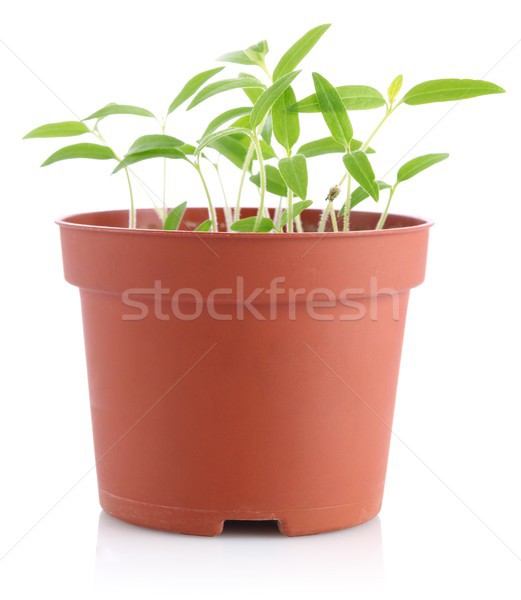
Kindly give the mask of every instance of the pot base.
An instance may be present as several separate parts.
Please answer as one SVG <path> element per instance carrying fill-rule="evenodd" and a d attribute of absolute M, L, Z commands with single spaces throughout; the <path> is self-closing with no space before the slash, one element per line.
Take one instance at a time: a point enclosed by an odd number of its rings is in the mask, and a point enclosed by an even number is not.
<path fill-rule="evenodd" d="M 280 532 L 287 536 L 309 535 L 349 528 L 369 521 L 379 513 L 381 506 L 381 498 L 332 507 L 291 510 L 259 511 L 244 510 L 230 511 L 179 508 L 143 503 L 116 496 L 100 488 L 100 502 L 103 509 L 112 516 L 128 523 L 153 529 L 188 534 L 206 536 L 214 536 L 223 532 L 224 522 L 232 520 L 249 521 L 277 520 Z"/>

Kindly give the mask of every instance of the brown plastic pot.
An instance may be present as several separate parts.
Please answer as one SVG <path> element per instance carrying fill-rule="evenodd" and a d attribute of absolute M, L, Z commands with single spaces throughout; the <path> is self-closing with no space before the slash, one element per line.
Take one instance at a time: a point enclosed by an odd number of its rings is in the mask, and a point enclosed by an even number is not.
<path fill-rule="evenodd" d="M 349 527 L 372 519 L 381 508 L 409 289 L 423 282 L 430 222 L 391 214 L 384 231 L 371 231 L 379 215 L 356 211 L 352 216 L 353 231 L 346 234 L 239 234 L 159 231 L 154 211 L 142 210 L 138 212 L 138 230 L 127 230 L 127 211 L 100 212 L 70 216 L 60 221 L 65 278 L 80 289 L 82 306 L 100 500 L 103 508 L 118 519 L 153 528 L 204 535 L 220 534 L 225 520 L 276 520 L 285 535 L 310 534 Z M 187 228 L 208 218 L 206 209 L 189 209 L 184 220 Z M 306 211 L 304 226 L 317 224 L 318 211 Z"/>

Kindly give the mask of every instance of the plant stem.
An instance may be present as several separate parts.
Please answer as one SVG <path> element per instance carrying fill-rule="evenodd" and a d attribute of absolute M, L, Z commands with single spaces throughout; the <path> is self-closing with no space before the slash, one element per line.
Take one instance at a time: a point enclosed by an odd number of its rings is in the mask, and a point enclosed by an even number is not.
<path fill-rule="evenodd" d="M 208 203 L 210 220 L 212 221 L 212 231 L 217 232 L 218 230 L 218 224 L 215 209 L 213 205 L 208 187 L 198 160 L 194 163 L 191 163 L 195 168 L 198 173 L 204 188 Z"/>
<path fill-rule="evenodd" d="M 260 183 L 260 203 L 255 222 L 253 231 L 257 232 L 260 228 L 264 207 L 266 191 L 266 173 L 264 163 L 264 159 L 259 139 L 256 131 L 252 131 L 252 140 L 254 145 L 258 163 L 259 163 Z"/>
<path fill-rule="evenodd" d="M 318 230 L 319 233 L 324 233 L 327 221 L 328 216 L 330 211 L 331 203 L 328 198 L 327 203 L 327 205 L 323 212 L 319 223 Z"/>
<path fill-rule="evenodd" d="M 400 104 L 402 102 L 398 102 L 395 106 L 387 106 L 386 112 L 384 116 L 377 125 L 366 140 L 362 145 L 360 149 L 365 152 L 369 146 L 370 143 L 383 125 Z M 338 185 L 342 186 L 349 174 L 345 172 Z"/>
<path fill-rule="evenodd" d="M 304 231 L 301 218 L 301 216 L 300 214 L 295 217 L 295 221 L 296 227 L 298 233 L 303 233 Z"/>
<path fill-rule="evenodd" d="M 286 227 L 286 233 L 292 233 L 294 228 L 293 217 L 293 193 L 288 187 L 287 204 L 287 213 L 288 215 Z"/>
<path fill-rule="evenodd" d="M 240 220 L 240 207 L 242 192 L 246 176 L 254 154 L 255 150 L 255 146 L 252 141 L 249 148 L 243 165 L 236 204 L 234 215 L 234 221 Z"/>
<path fill-rule="evenodd" d="M 294 229 L 293 206 L 293 192 L 288 186 L 287 201 L 287 216 L 288 214 L 286 229 L 287 233 L 292 233 Z M 287 158 L 291 158 L 291 150 L 286 149 L 286 154 Z"/>
<path fill-rule="evenodd" d="M 268 77 L 270 83 L 272 83 L 272 76 L 266 65 L 264 61 L 261 61 L 263 62 L 259 64 L 260 67 Z"/>
<path fill-rule="evenodd" d="M 165 222 L 167 217 L 166 194 L 167 169 L 167 160 L 165 157 L 163 160 L 163 186 L 162 205 L 163 219 L 163 223 Z M 166 117 L 162 122 L 161 127 L 163 136 L 165 134 L 166 126 Z"/>
<path fill-rule="evenodd" d="M 282 204 L 284 197 L 280 195 L 278 205 L 275 211 L 274 218 L 274 222 L 277 228 L 280 228 L 280 223 L 282 212 Z"/>
<path fill-rule="evenodd" d="M 391 189 L 390 191 L 388 200 L 384 211 L 381 215 L 379 220 L 376 226 L 376 230 L 380 230 L 384 227 L 389 210 L 390 206 L 397 184 L 395 184 Z"/>
<path fill-rule="evenodd" d="M 132 172 L 129 173 L 134 176 L 135 181 L 139 184 L 142 190 L 146 195 L 150 201 L 153 206 L 156 213 L 159 219 L 162 219 L 162 211 L 156 202 L 152 193 L 148 190 L 146 186 L 141 179 Z"/>
<path fill-rule="evenodd" d="M 130 177 L 128 169 L 125 167 L 124 169 L 128 185 L 130 197 L 129 223 L 129 228 L 132 229 L 136 228 L 136 217 L 134 201 L 133 191 Z"/>
<path fill-rule="evenodd" d="M 338 232 L 338 227 L 336 214 L 334 208 L 334 201 L 339 195 L 341 191 L 340 186 L 334 186 L 330 188 L 330 189 L 326 198 L 327 206 L 322 215 L 319 223 L 318 232 L 321 233 L 325 232 L 325 228 L 327 223 L 327 219 L 330 214 L 334 232 Z"/>
<path fill-rule="evenodd" d="M 212 163 L 216 172 L 219 183 L 222 191 L 224 203 L 224 210 L 226 226 L 227 230 L 229 231 L 233 222 L 231 211 L 227 199 L 227 197 L 223 182 L 220 174 L 219 165 L 216 163 Z"/>
<path fill-rule="evenodd" d="M 334 208 L 333 203 L 332 201 L 329 201 L 330 209 L 329 213 L 330 212 L 333 230 L 336 233 L 338 233 L 338 227 L 337 220 Z"/>
<path fill-rule="evenodd" d="M 351 198 L 351 190 L 352 178 L 350 174 L 348 174 L 347 181 L 347 190 L 345 203 L 344 208 L 344 212 L 343 231 L 345 232 L 349 231 L 350 223 Z"/>
<path fill-rule="evenodd" d="M 136 218 L 134 198 L 133 194 L 133 190 L 130 178 L 128 169 L 126 166 L 124 169 L 128 185 L 130 198 L 129 221 L 129 228 L 133 229 L 136 228 Z M 96 125 L 90 131 L 93 135 L 107 147 L 111 149 L 107 142 L 99 130 L 96 121 Z M 121 158 L 112 150 L 117 161 L 121 163 Z"/>
<path fill-rule="evenodd" d="M 369 146 L 370 143 L 374 137 L 378 132 L 383 125 L 394 111 L 397 108 L 398 104 L 395 107 L 387 106 L 385 114 L 378 124 L 366 140 L 361 147 L 361 150 L 365 152 Z"/>

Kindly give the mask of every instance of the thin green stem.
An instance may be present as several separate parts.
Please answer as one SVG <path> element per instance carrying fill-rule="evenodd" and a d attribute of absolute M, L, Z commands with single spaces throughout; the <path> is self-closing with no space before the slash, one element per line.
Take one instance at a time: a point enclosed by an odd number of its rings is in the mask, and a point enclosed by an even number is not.
<path fill-rule="evenodd" d="M 339 232 L 338 225 L 336 215 L 332 201 L 329 201 L 330 207 L 330 214 L 332 223 L 333 231 L 337 233 Z"/>
<path fill-rule="evenodd" d="M 370 143 L 374 137 L 390 116 L 394 111 L 396 107 L 393 108 L 389 106 L 387 106 L 385 114 L 374 129 L 366 140 L 361 147 L 361 150 L 365 152 L 369 146 Z"/>
<path fill-rule="evenodd" d="M 274 220 L 274 222 L 277 228 L 280 228 L 280 224 L 282 212 L 282 204 L 284 197 L 280 195 L 278 205 L 275 211 Z"/>
<path fill-rule="evenodd" d="M 368 148 L 370 143 L 386 121 L 391 115 L 398 107 L 402 102 L 398 102 L 395 106 L 387 106 L 385 115 L 382 118 L 366 140 L 362 145 L 360 149 L 365 152 Z M 348 177 L 348 173 L 344 173 L 338 184 L 341 187 Z"/>
<path fill-rule="evenodd" d="M 134 199 L 133 191 L 130 177 L 128 169 L 125 167 L 124 169 L 128 185 L 130 197 L 129 225 L 129 228 L 132 229 L 136 228 L 136 217 Z"/>
<path fill-rule="evenodd" d="M 259 163 L 260 183 L 260 201 L 259 208 L 257 213 L 253 231 L 257 232 L 260 228 L 264 207 L 266 191 L 266 173 L 264 163 L 264 159 L 259 139 L 256 131 L 252 131 L 252 140 L 254 145 L 258 163 Z"/>
<path fill-rule="evenodd" d="M 191 163 L 195 168 L 198 173 L 204 188 L 208 203 L 210 220 L 212 221 L 212 231 L 217 232 L 218 230 L 218 225 L 216 213 L 211 198 L 210 192 L 203 174 L 198 159 L 195 163 Z"/>
<path fill-rule="evenodd" d="M 387 218 L 391 203 L 393 196 L 397 186 L 397 184 L 395 184 L 390 190 L 389 197 L 384 211 L 380 217 L 375 229 L 379 230 L 383 229 L 384 226 Z"/>
<path fill-rule="evenodd" d="M 294 197 L 293 192 L 288 186 L 287 199 L 287 214 L 288 216 L 286 229 L 287 233 L 293 233 L 294 229 L 293 205 L 293 199 Z M 287 158 L 291 158 L 291 150 L 286 149 L 286 154 Z"/>
<path fill-rule="evenodd" d="M 288 187 L 287 202 L 287 212 L 288 216 L 287 220 L 286 231 L 288 233 L 292 233 L 294 228 L 293 207 L 293 192 Z"/>
<path fill-rule="evenodd" d="M 167 160 L 165 157 L 163 160 L 163 183 L 162 200 L 162 204 L 163 222 L 165 222 L 167 217 L 166 194 L 167 172 Z M 164 118 L 161 124 L 162 135 L 164 135 L 166 130 L 166 118 Z"/>
<path fill-rule="evenodd" d="M 167 167 L 167 163 L 165 158 L 163 161 L 163 184 L 162 203 L 162 207 L 163 221 L 165 221 L 167 217 L 166 194 L 166 189 Z"/>
<path fill-rule="evenodd" d="M 252 139 L 252 142 L 249 146 L 245 159 L 242 170 L 234 214 L 234 222 L 240 219 L 240 208 L 242 193 L 247 173 L 251 164 L 255 150 L 255 146 Z M 272 76 L 263 60 L 258 66 L 264 71 L 270 82 L 272 82 Z M 259 130 L 261 131 L 264 125 L 265 120 L 260 124 Z"/>
<path fill-rule="evenodd" d="M 296 227 L 298 233 L 303 233 L 304 231 L 301 218 L 301 216 L 300 214 L 295 217 L 295 221 Z"/>
<path fill-rule="evenodd" d="M 224 210 L 226 226 L 227 230 L 229 231 L 233 222 L 233 218 L 231 212 L 227 199 L 227 197 L 225 189 L 220 172 L 219 165 L 212 162 L 219 182 L 223 197 L 224 205 Z"/>
<path fill-rule="evenodd" d="M 135 173 L 128 171 L 134 176 L 134 180 L 139 184 L 142 190 L 148 198 L 153 206 L 159 219 L 162 219 L 162 211 L 160 206 L 155 202 L 154 196 L 143 182 L 139 177 L 135 175 Z"/>
<path fill-rule="evenodd" d="M 271 84 L 272 80 L 272 76 L 266 65 L 264 61 L 261 63 L 259 63 L 260 68 L 262 69 L 267 76 Z"/>
<path fill-rule="evenodd" d="M 331 206 L 331 203 L 328 198 L 327 203 L 327 205 L 322 214 L 321 217 L 318 228 L 318 232 L 320 233 L 324 233 Z"/>
<path fill-rule="evenodd" d="M 255 146 L 252 141 L 249 147 L 243 166 L 241 176 L 238 193 L 234 215 L 234 221 L 240 220 L 240 207 L 242 192 L 245 181 L 253 156 L 255 152 Z"/>
<path fill-rule="evenodd" d="M 136 216 L 134 199 L 133 190 L 129 174 L 128 168 L 126 166 L 124 169 L 128 185 L 130 198 L 129 221 L 129 228 L 134 229 L 136 226 Z M 96 122 L 95 126 L 88 131 L 92 134 L 107 147 L 110 148 L 110 147 L 98 128 L 98 122 Z M 121 162 L 121 158 L 112 150 L 114 154 L 115 159 L 119 162 Z"/>
<path fill-rule="evenodd" d="M 334 186 L 330 188 L 330 189 L 326 197 L 327 206 L 322 215 L 319 223 L 318 232 L 321 233 L 325 232 L 325 228 L 327 223 L 327 219 L 330 214 L 334 232 L 338 232 L 338 226 L 336 214 L 334 208 L 334 201 L 339 195 L 341 191 L 339 186 Z"/>
<path fill-rule="evenodd" d="M 350 174 L 348 174 L 347 181 L 347 187 L 346 198 L 344 207 L 343 224 L 343 231 L 345 232 L 349 231 L 350 223 L 351 199 L 351 192 L 352 178 Z"/>

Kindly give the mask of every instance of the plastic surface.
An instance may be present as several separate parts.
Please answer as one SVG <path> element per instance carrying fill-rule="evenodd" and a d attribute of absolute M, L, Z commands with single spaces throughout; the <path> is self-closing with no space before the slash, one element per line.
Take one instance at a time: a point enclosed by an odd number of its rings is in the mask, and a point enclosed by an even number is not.
<path fill-rule="evenodd" d="M 355 212 L 351 218 L 355 231 L 348 234 L 225 234 L 153 231 L 159 225 L 154 211 L 143 210 L 138 213 L 138 230 L 125 230 L 128 216 L 125 210 L 72 216 L 59 221 L 66 279 L 80 288 L 81 295 L 100 501 L 106 512 L 125 521 L 153 528 L 205 535 L 219 534 L 225 520 L 278 520 L 281 531 L 288 535 L 310 534 L 353 526 L 373 518 L 381 507 L 409 289 L 423 281 L 430 222 L 390 214 L 386 231 L 363 231 L 376 223 L 378 214 Z M 208 218 L 205 209 L 188 209 L 185 221 L 196 224 Z M 318 220 L 318 211 L 307 211 L 308 226 Z"/>

